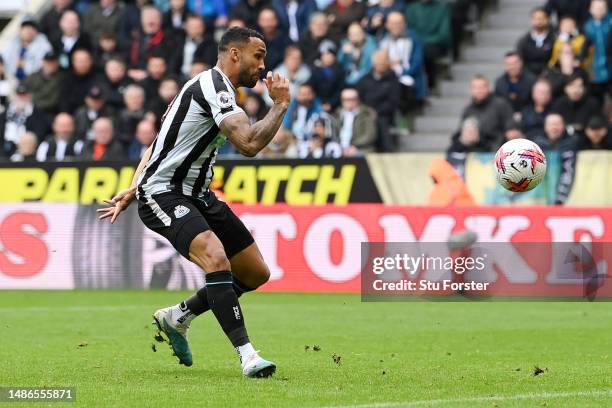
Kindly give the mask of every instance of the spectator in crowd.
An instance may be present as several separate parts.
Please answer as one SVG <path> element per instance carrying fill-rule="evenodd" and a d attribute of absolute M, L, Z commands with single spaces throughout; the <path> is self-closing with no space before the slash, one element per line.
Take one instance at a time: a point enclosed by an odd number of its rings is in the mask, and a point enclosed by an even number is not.
<path fill-rule="evenodd" d="M 71 70 L 66 73 L 60 85 L 60 93 L 59 108 L 61 112 L 66 112 L 73 114 L 78 107 L 82 105 L 86 94 L 91 87 L 97 84 L 97 79 L 93 67 L 92 53 L 86 49 L 77 49 L 72 54 L 72 59 Z"/>
<path fill-rule="evenodd" d="M 276 12 L 273 8 L 267 7 L 260 11 L 257 22 L 260 30 L 264 37 L 267 52 L 265 58 L 265 65 L 267 70 L 272 70 L 275 68 L 282 62 L 284 53 L 286 48 L 289 44 L 290 40 L 284 32 L 280 28 L 278 18 Z"/>
<path fill-rule="evenodd" d="M 504 143 L 508 141 L 523 138 L 525 137 L 522 130 L 522 124 L 514 120 L 512 120 L 506 124 L 504 135 L 504 139 L 500 145 L 500 146 Z"/>
<path fill-rule="evenodd" d="M 134 139 L 128 149 L 128 156 L 129 160 L 137 161 L 141 159 L 144 153 L 153 142 L 157 133 L 155 125 L 152 121 L 146 119 L 139 122 L 137 126 Z"/>
<path fill-rule="evenodd" d="M 17 144 L 17 148 L 15 153 L 10 157 L 10 162 L 36 162 L 36 153 L 38 145 L 38 137 L 32 132 L 26 132 L 20 139 Z"/>
<path fill-rule="evenodd" d="M 490 88 L 490 84 L 487 78 L 482 76 L 477 75 L 472 80 L 470 85 L 471 103 L 464 110 L 461 117 L 462 122 L 469 118 L 474 118 L 478 121 L 480 129 L 480 144 L 490 150 L 499 144 L 503 137 L 506 124 L 513 118 L 513 114 L 512 107 L 503 99 L 492 94 Z"/>
<path fill-rule="evenodd" d="M 373 56 L 373 66 L 372 71 L 362 78 L 357 84 L 357 88 L 360 99 L 364 104 L 374 109 L 377 114 L 377 123 L 378 143 L 377 150 L 385 152 L 394 151 L 396 146 L 392 129 L 395 123 L 395 118 L 401 97 L 400 85 L 397 77 L 391 68 L 388 53 L 383 50 L 377 50 Z"/>
<path fill-rule="evenodd" d="M 154 55 L 163 58 L 169 71 L 174 71 L 176 54 L 176 44 L 174 38 L 168 33 L 162 31 L 162 17 L 161 13 L 157 8 L 150 6 L 144 6 L 141 12 L 141 30 L 133 32 L 129 47 L 125 48 L 129 51 L 128 68 L 128 75 L 136 81 L 143 80 L 147 75 L 146 69 L 148 60 Z"/>
<path fill-rule="evenodd" d="M 282 29 L 292 42 L 298 42 L 301 37 L 308 31 L 308 25 L 311 15 L 317 10 L 317 6 L 314 0 L 272 0 L 272 4 L 277 14 Z"/>
<path fill-rule="evenodd" d="M 187 78 L 189 77 L 192 65 L 194 61 L 202 61 L 209 67 L 215 66 L 217 55 L 217 45 L 212 35 L 206 33 L 206 27 L 203 19 L 198 15 L 190 14 L 186 16 L 185 25 L 185 33 L 179 40 L 177 44 L 177 49 L 178 53 L 177 58 L 178 64 L 180 68 L 180 74 Z"/>
<path fill-rule="evenodd" d="M 499 97 L 505 98 L 512 107 L 514 112 L 520 112 L 531 102 L 531 90 L 536 80 L 536 76 L 528 70 L 524 69 L 523 62 L 517 52 L 512 51 L 506 54 L 504 62 L 505 64 L 505 73 L 497 79 L 495 86 L 495 95 Z"/>
<path fill-rule="evenodd" d="M 78 49 L 82 49 L 93 50 L 92 44 L 88 34 L 81 31 L 79 14 L 72 10 L 66 10 L 62 15 L 60 22 L 61 35 L 57 38 L 50 39 L 53 47 L 55 51 L 59 56 L 60 67 L 65 70 L 69 69 L 73 52 Z"/>
<path fill-rule="evenodd" d="M 317 96 L 321 102 L 323 111 L 330 112 L 340 105 L 340 95 L 341 91 L 344 86 L 344 73 L 342 67 L 337 63 L 336 56 L 336 46 L 333 42 L 328 40 L 321 43 L 320 48 L 320 58 L 317 65 L 312 70 L 310 81 Z"/>
<path fill-rule="evenodd" d="M 119 48 L 119 44 L 114 33 L 102 33 L 99 38 L 97 43 L 94 47 L 93 57 L 94 59 L 94 69 L 98 72 L 104 71 L 105 66 L 108 61 L 113 58 L 118 57 L 123 53 Z"/>
<path fill-rule="evenodd" d="M 233 7 L 229 15 L 229 19 L 239 19 L 245 22 L 246 27 L 254 29 L 258 28 L 257 27 L 257 17 L 262 9 L 269 7 L 271 6 L 270 0 L 241 0 L 238 4 Z"/>
<path fill-rule="evenodd" d="M 126 87 L 124 94 L 124 102 L 125 108 L 120 111 L 117 117 L 117 141 L 127 148 L 132 142 L 138 123 L 145 118 L 145 110 L 144 106 L 145 102 L 145 92 L 141 86 L 133 84 Z"/>
<path fill-rule="evenodd" d="M 491 137 L 486 135 L 482 135 L 481 127 L 477 118 L 469 117 L 464 120 L 462 124 L 461 129 L 452 136 L 451 143 L 448 152 L 449 155 L 460 153 L 481 152 L 490 151 L 492 147 L 490 143 Z"/>
<path fill-rule="evenodd" d="M 162 28 L 167 32 L 171 32 L 175 36 L 183 36 L 187 17 L 189 15 L 186 5 L 186 0 L 171 0 L 168 2 L 170 6 L 169 9 L 163 12 L 162 21 Z M 203 20 L 201 15 L 197 12 L 193 14 Z"/>
<path fill-rule="evenodd" d="M 103 77 L 100 80 L 100 85 L 105 96 L 107 105 L 117 112 L 125 106 L 123 102 L 124 98 L 123 95 L 127 86 L 133 83 L 132 79 L 126 75 L 127 69 L 124 61 L 118 57 L 113 57 L 105 64 Z"/>
<path fill-rule="evenodd" d="M 339 130 L 339 142 L 342 148 L 344 156 L 354 156 L 360 153 L 367 153 L 376 151 L 377 132 L 376 123 L 376 114 L 373 109 L 361 104 L 357 90 L 353 88 L 347 88 L 342 91 L 341 98 L 341 106 L 335 110 L 335 117 Z"/>
<path fill-rule="evenodd" d="M 534 85 L 532 91 L 532 103 L 524 109 L 521 114 L 521 118 L 522 130 L 526 137 L 532 140 L 536 136 L 544 133 L 544 122 L 545 118 L 549 113 L 552 100 L 552 88 L 550 82 L 545 79 L 539 79 Z"/>
<path fill-rule="evenodd" d="M 568 132 L 572 135 L 576 132 L 583 132 L 590 117 L 600 114 L 602 110 L 601 106 L 596 100 L 588 95 L 584 81 L 581 75 L 576 73 L 570 76 L 565 85 L 565 95 L 554 102 L 551 108 L 551 112 L 561 115 L 568 127 Z"/>
<path fill-rule="evenodd" d="M 612 150 L 612 134 L 609 125 L 603 117 L 598 115 L 599 116 L 593 116 L 588 122 L 585 133 L 579 135 L 577 145 L 578 150 Z"/>
<path fill-rule="evenodd" d="M 346 77 L 345 81 L 348 85 L 353 86 L 371 70 L 372 66 L 372 56 L 376 49 L 377 45 L 375 39 L 366 33 L 358 22 L 354 22 L 349 26 L 346 38 L 342 42 L 338 54 L 338 62 L 343 67 Z"/>
<path fill-rule="evenodd" d="M 300 143 L 308 139 L 307 121 L 315 114 L 319 114 L 322 110 L 320 102 L 317 98 L 312 87 L 309 83 L 299 85 L 297 92 L 291 102 L 285 115 L 282 126 L 292 132 Z"/>
<path fill-rule="evenodd" d="M 112 117 L 114 113 L 112 109 L 105 104 L 105 96 L 100 86 L 93 86 L 89 91 L 85 98 L 85 104 L 77 109 L 74 116 L 76 137 L 83 140 L 90 140 L 93 138 L 92 125 L 95 120 L 100 117 Z"/>
<path fill-rule="evenodd" d="M 553 67 L 558 63 L 561 52 L 564 45 L 570 45 L 575 55 L 581 55 L 582 50 L 586 41 L 586 37 L 579 30 L 574 17 L 572 16 L 565 16 L 561 18 L 559 25 L 559 32 L 556 40 L 554 44 L 551 58 L 549 62 L 549 67 Z M 592 63 L 592 51 L 581 63 L 581 67 L 585 69 L 589 68 Z"/>
<path fill-rule="evenodd" d="M 2 51 L 2 55 L 4 62 L 5 70 L 9 77 L 14 77 L 21 82 L 26 76 L 38 71 L 41 67 L 44 56 L 52 48 L 46 36 L 38 31 L 38 27 L 35 21 L 30 18 L 26 18 L 22 21 L 18 37 L 10 42 Z"/>
<path fill-rule="evenodd" d="M 126 157 L 125 151 L 122 145 L 115 141 L 113 123 L 111 119 L 106 117 L 100 117 L 93 123 L 93 132 L 94 138 L 83 147 L 82 158 L 95 161 L 109 160 L 113 161 L 118 160 L 124 160 Z M 132 139 L 135 137 L 132 134 Z"/>
<path fill-rule="evenodd" d="M 9 104 L 3 115 L 5 115 L 5 122 L 3 148 L 4 153 L 9 156 L 15 151 L 15 147 L 18 143 L 21 137 L 28 131 L 34 132 L 41 141 L 49 131 L 49 121 L 46 114 L 37 107 L 32 98 L 32 93 L 23 82 L 16 87 L 16 94 Z"/>
<path fill-rule="evenodd" d="M 248 117 L 251 124 L 253 124 L 258 121 L 262 119 L 268 111 L 264 102 L 262 98 L 257 94 L 252 92 L 247 95 L 244 105 L 244 110 Z"/>
<path fill-rule="evenodd" d="M 290 89 L 291 95 L 296 95 L 299 87 L 310 80 L 311 74 L 310 68 L 304 63 L 301 50 L 295 46 L 289 46 L 286 48 L 283 63 L 274 70 L 282 75 L 290 81 Z M 268 96 L 268 104 L 270 104 L 270 99 Z"/>
<path fill-rule="evenodd" d="M 399 78 L 399 82 L 403 85 L 403 95 L 401 99 L 402 106 L 401 107 L 404 112 L 411 110 L 416 100 L 417 104 L 423 103 L 427 93 L 426 75 L 424 69 L 424 63 L 423 46 L 417 34 L 411 30 L 407 30 L 404 15 L 398 12 L 391 12 L 387 18 L 386 25 L 387 33 L 378 46 L 382 50 L 387 51 L 391 64 L 391 68 Z"/>
<path fill-rule="evenodd" d="M 1 114 L 6 111 L 6 109 L 9 100 L 9 96 L 12 91 L 12 86 L 11 82 L 6 73 L 3 60 L 0 55 L 0 119 L 3 115 Z M 0 122 L 0 135 L 3 133 L 2 128 L 1 119 Z"/>
<path fill-rule="evenodd" d="M 452 49 L 452 39 L 450 11 L 447 4 L 439 0 L 419 0 L 408 5 L 406 9 L 406 17 L 407 25 L 418 34 L 424 46 L 425 66 L 430 88 L 436 87 L 437 67 L 437 60 L 442 57 L 449 54 Z"/>
<path fill-rule="evenodd" d="M 57 55 L 53 51 L 49 51 L 44 57 L 42 67 L 40 70 L 26 77 L 25 83 L 28 89 L 32 91 L 33 98 L 36 102 L 37 106 L 41 108 L 47 114 L 52 115 L 56 113 L 59 100 L 59 96 L 61 79 L 61 74 L 59 70 L 59 64 Z"/>
<path fill-rule="evenodd" d="M 117 33 L 119 29 L 119 24 L 124 13 L 124 7 L 123 3 L 116 0 L 100 0 L 99 3 L 91 5 L 84 16 L 84 28 L 89 34 L 94 44 L 98 42 L 103 33 Z"/>
<path fill-rule="evenodd" d="M 574 178 L 575 173 L 576 147 L 577 149 L 575 138 L 567 133 L 566 126 L 562 116 L 554 113 L 547 116 L 545 120 L 545 134 L 535 138 L 535 142 L 545 151 L 554 151 L 558 152 L 561 162 L 561 171 L 555 200 L 555 204 L 564 204 L 569 195 Z"/>
<path fill-rule="evenodd" d="M 385 21 L 389 13 L 394 12 L 398 12 L 403 13 L 405 9 L 405 4 L 403 0 L 379 0 L 378 2 L 369 6 L 367 12 L 365 20 L 366 24 L 365 25 L 368 33 L 375 36 L 383 36 L 385 29 Z"/>
<path fill-rule="evenodd" d="M 269 159 L 296 158 L 298 157 L 298 150 L 295 137 L 289 130 L 281 127 L 277 132 L 271 141 L 261 152 L 260 157 Z"/>
<path fill-rule="evenodd" d="M 569 44 L 564 44 L 561 49 L 557 63 L 545 71 L 542 75 L 545 78 L 550 81 L 553 89 L 553 99 L 556 99 L 562 96 L 564 92 L 564 88 L 568 78 L 576 73 L 582 76 L 585 84 L 589 83 L 590 79 L 588 73 L 580 67 L 572 46 Z"/>
<path fill-rule="evenodd" d="M 39 23 L 40 32 L 44 34 L 48 39 L 52 38 L 56 38 L 60 36 L 59 22 L 64 10 L 73 9 L 73 0 L 52 0 L 51 8 L 48 9 L 42 16 Z"/>
<path fill-rule="evenodd" d="M 311 15 L 308 32 L 304 34 L 298 43 L 298 46 L 302 53 L 304 62 L 309 65 L 313 65 L 318 57 L 318 53 L 319 47 L 322 41 L 329 38 L 328 34 L 329 28 L 329 23 L 326 15 L 321 12 L 316 12 Z"/>
<path fill-rule="evenodd" d="M 83 146 L 83 141 L 76 138 L 74 134 L 75 127 L 73 118 L 70 114 L 64 113 L 59 113 L 54 119 L 52 128 L 54 133 L 46 138 L 38 147 L 36 155 L 36 159 L 41 162 L 52 161 L 61 161 L 72 160 L 81 153 Z"/>
<path fill-rule="evenodd" d="M 158 96 L 147 102 L 147 110 L 153 113 L 156 119 L 155 124 L 158 129 L 161 125 L 161 118 L 174 98 L 179 93 L 180 89 L 179 85 L 176 79 L 172 77 L 167 77 L 160 81 L 158 92 Z"/>
<path fill-rule="evenodd" d="M 204 61 L 199 59 L 194 59 L 193 63 L 192 61 L 190 72 L 188 78 L 186 79 L 191 79 L 193 78 L 197 75 L 206 70 L 212 68 L 211 66 Z"/>
<path fill-rule="evenodd" d="M 335 120 L 330 115 L 325 112 L 321 112 L 312 116 L 309 120 L 307 125 L 308 131 L 307 139 L 298 144 L 299 157 L 304 158 L 312 158 L 317 159 L 325 157 L 330 157 L 337 158 L 342 156 L 342 149 L 337 140 L 337 132 Z"/>
<path fill-rule="evenodd" d="M 599 100 L 603 104 L 605 96 L 610 92 L 610 83 L 611 79 L 609 63 L 607 55 L 608 49 L 610 45 L 610 36 L 612 32 L 612 17 L 608 12 L 607 4 L 605 0 L 593 0 L 590 7 L 591 18 L 587 22 L 584 27 L 586 39 L 582 52 L 581 59 L 585 59 L 592 47 L 594 56 L 591 72 L 591 94 Z"/>
<path fill-rule="evenodd" d="M 187 0 L 187 7 L 190 12 L 201 15 L 207 25 L 211 27 L 222 27 L 228 25 L 228 4 L 236 4 L 238 0 L 225 1 L 223 0 Z"/>
<path fill-rule="evenodd" d="M 592 0 L 548 0 L 545 6 L 545 8 L 550 15 L 554 13 L 559 21 L 565 16 L 571 16 L 576 19 L 579 25 L 581 26 L 589 19 L 589 6 Z"/>
<path fill-rule="evenodd" d="M 365 14 L 366 10 L 366 6 L 364 2 L 360 2 L 353 0 L 335 0 L 325 11 L 330 22 L 329 31 L 330 39 L 337 43 L 344 37 L 350 24 L 355 21 L 361 21 Z"/>
<path fill-rule="evenodd" d="M 527 69 L 538 76 L 547 66 L 552 54 L 553 47 L 555 40 L 555 34 L 550 28 L 550 21 L 549 14 L 544 8 L 535 8 L 531 14 L 531 31 L 524 35 L 519 41 L 517 45 L 517 50 Z"/>
<path fill-rule="evenodd" d="M 165 77 L 168 71 L 166 61 L 162 55 L 152 55 L 147 62 L 147 76 L 138 83 L 145 91 L 145 96 L 147 100 L 152 100 L 158 97 L 158 91 L 161 80 Z"/>

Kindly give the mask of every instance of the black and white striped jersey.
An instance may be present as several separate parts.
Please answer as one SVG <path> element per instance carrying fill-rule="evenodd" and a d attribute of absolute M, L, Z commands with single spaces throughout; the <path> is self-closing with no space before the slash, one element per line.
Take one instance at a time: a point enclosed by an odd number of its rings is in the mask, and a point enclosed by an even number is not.
<path fill-rule="evenodd" d="M 219 147 L 225 143 L 226 137 L 220 133 L 219 125 L 226 117 L 243 111 L 235 102 L 235 89 L 227 77 L 217 66 L 201 73 L 186 83 L 168 108 L 164 116 L 161 128 L 154 143 L 151 157 L 138 180 L 138 198 L 148 201 L 153 194 L 172 192 L 196 197 L 200 196 L 207 190 L 213 175 L 213 167 Z"/>

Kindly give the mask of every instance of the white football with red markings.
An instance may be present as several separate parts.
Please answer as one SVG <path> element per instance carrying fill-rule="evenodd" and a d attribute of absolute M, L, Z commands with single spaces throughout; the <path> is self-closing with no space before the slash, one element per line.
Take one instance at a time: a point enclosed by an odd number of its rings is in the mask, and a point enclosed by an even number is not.
<path fill-rule="evenodd" d="M 499 184 L 504 188 L 513 192 L 525 192 L 534 189 L 542 180 L 546 174 L 547 164 L 545 155 L 537 144 L 527 139 L 521 139 L 510 140 L 500 147 L 495 156 L 494 164 Z"/>

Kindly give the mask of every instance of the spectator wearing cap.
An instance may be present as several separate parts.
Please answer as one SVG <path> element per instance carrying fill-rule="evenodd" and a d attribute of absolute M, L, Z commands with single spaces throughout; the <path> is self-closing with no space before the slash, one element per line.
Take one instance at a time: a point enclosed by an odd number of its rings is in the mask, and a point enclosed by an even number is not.
<path fill-rule="evenodd" d="M 388 53 L 383 50 L 378 50 L 373 55 L 373 65 L 372 70 L 359 81 L 356 87 L 358 91 L 359 97 L 362 103 L 374 109 L 377 114 L 377 131 L 378 135 L 377 146 L 377 150 L 385 152 L 391 152 L 396 150 L 396 145 L 392 131 L 401 97 L 401 93 L 400 84 L 397 77 L 391 68 Z"/>
<path fill-rule="evenodd" d="M 93 139 L 86 143 L 80 157 L 86 160 L 101 161 L 113 161 L 124 160 L 127 158 L 126 149 L 119 143 L 115 139 L 114 135 L 115 131 L 113 125 L 112 119 L 107 117 L 101 117 L 96 119 L 92 126 L 93 132 Z"/>
<path fill-rule="evenodd" d="M 359 95 L 356 89 L 352 88 L 347 88 L 342 91 L 341 98 L 341 106 L 337 108 L 334 115 L 339 129 L 339 135 L 338 139 L 343 151 L 343 156 L 354 156 L 361 153 L 375 152 L 376 148 L 377 134 L 376 121 L 376 114 L 373 109 L 360 103 Z"/>
<path fill-rule="evenodd" d="M 347 38 L 343 39 L 338 54 L 338 61 L 344 70 L 347 84 L 353 86 L 371 70 L 372 66 L 372 56 L 377 47 L 376 40 L 370 35 L 366 33 L 358 22 L 354 22 L 348 27 Z"/>
<path fill-rule="evenodd" d="M 478 121 L 480 129 L 480 138 L 482 146 L 490 150 L 497 146 L 503 138 L 506 124 L 513 118 L 513 112 L 512 108 L 505 99 L 495 96 L 491 91 L 488 78 L 478 75 L 471 80 L 470 86 L 471 102 L 464 110 L 461 117 L 462 122 L 469 118 L 474 118 Z"/>
<path fill-rule="evenodd" d="M 585 59 L 587 55 L 591 52 L 591 47 L 594 55 L 591 71 L 591 93 L 595 97 L 603 104 L 605 95 L 610 93 L 611 74 L 608 56 L 612 33 L 612 15 L 609 14 L 606 1 L 602 0 L 593 0 L 590 7 L 591 18 L 587 22 L 584 27 L 584 32 L 586 37 L 586 41 L 582 50 L 581 59 Z"/>
<path fill-rule="evenodd" d="M 152 121 L 146 119 L 139 122 L 136 128 L 134 139 L 128 149 L 128 156 L 129 160 L 137 161 L 141 159 L 144 153 L 153 142 L 157 133 L 155 125 Z"/>
<path fill-rule="evenodd" d="M 36 155 L 38 144 L 38 137 L 32 132 L 26 132 L 20 139 L 17 144 L 17 148 L 15 153 L 10 156 L 10 162 L 36 162 Z"/>
<path fill-rule="evenodd" d="M 60 113 L 54 119 L 52 128 L 54 133 L 46 138 L 38 147 L 36 155 L 37 160 L 41 162 L 54 161 L 63 161 L 70 160 L 77 156 L 81 153 L 83 146 L 83 141 L 76 138 L 74 134 L 74 121 L 72 115 L 65 113 Z"/>
<path fill-rule="evenodd" d="M 188 9 L 186 6 L 186 0 L 166 0 L 166 5 L 170 6 L 165 10 L 160 6 L 161 0 L 154 3 L 163 11 L 162 22 L 162 28 L 166 31 L 172 32 L 176 36 L 180 36 L 184 35 L 184 27 L 188 13 Z M 201 17 L 199 14 L 194 14 L 197 15 Z"/>
<path fill-rule="evenodd" d="M 261 10 L 257 18 L 258 28 L 263 34 L 267 52 L 265 58 L 265 63 L 266 69 L 272 70 L 278 66 L 282 61 L 286 47 L 290 44 L 290 40 L 284 32 L 280 29 L 277 15 L 275 9 L 268 7 Z"/>
<path fill-rule="evenodd" d="M 549 113 L 552 100 L 552 88 L 550 82 L 545 79 L 539 79 L 534 85 L 532 89 L 532 102 L 525 108 L 521 111 L 521 120 L 522 130 L 527 138 L 532 139 L 536 136 L 544 132 L 544 119 Z"/>
<path fill-rule="evenodd" d="M 387 35 L 380 41 L 379 48 L 388 52 L 392 70 L 396 73 L 402 86 L 403 92 L 401 103 L 402 103 L 401 109 L 405 112 L 413 109 L 415 99 L 418 104 L 422 104 L 427 95 L 427 87 L 426 76 L 424 68 L 424 61 L 423 46 L 418 34 L 407 28 L 403 14 L 398 12 L 391 12 L 388 16 L 386 22 Z"/>
<path fill-rule="evenodd" d="M 547 66 L 552 54 L 553 47 L 555 40 L 555 35 L 550 28 L 550 19 L 549 14 L 544 8 L 535 8 L 531 14 L 531 31 L 524 35 L 517 43 L 517 51 L 522 59 L 527 69 L 538 76 Z"/>
<path fill-rule="evenodd" d="M 59 65 L 58 58 L 54 51 L 49 51 L 44 57 L 42 67 L 40 70 L 26 77 L 25 83 L 28 89 L 32 90 L 33 98 L 38 106 L 48 114 L 53 115 L 57 113 L 60 89 L 61 78 L 61 74 L 59 70 Z"/>
<path fill-rule="evenodd" d="M 238 19 L 244 21 L 244 22 L 248 28 L 257 29 L 257 17 L 262 9 L 270 6 L 271 4 L 270 0 L 240 0 L 231 10 L 229 14 L 229 20 Z"/>
<path fill-rule="evenodd" d="M 93 60 L 91 52 L 86 49 L 77 49 L 72 54 L 71 65 L 71 69 L 66 72 L 60 85 L 60 96 L 59 107 L 61 112 L 66 112 L 73 114 L 79 106 L 83 105 L 85 96 L 91 87 L 97 84 L 99 79 L 96 76 L 93 67 Z"/>
<path fill-rule="evenodd" d="M 523 62 L 521 58 L 517 52 L 512 51 L 506 54 L 504 62 L 505 66 L 505 73 L 497 79 L 495 86 L 495 94 L 499 97 L 505 98 L 512 107 L 514 112 L 520 112 L 531 102 L 531 90 L 536 80 L 536 76 L 528 70 L 524 69 Z"/>
<path fill-rule="evenodd" d="M 390 12 L 397 12 L 404 13 L 406 6 L 404 0 L 379 0 L 376 4 L 372 4 L 368 8 L 365 19 L 366 23 L 365 27 L 368 33 L 375 36 L 380 36 L 384 35 L 385 27 L 385 21 Z"/>
<path fill-rule="evenodd" d="M 176 74 L 180 74 L 185 78 L 189 78 L 191 67 L 194 61 L 202 61 L 210 67 L 216 65 L 217 53 L 217 44 L 212 35 L 206 32 L 206 27 L 204 21 L 201 16 L 194 14 L 188 14 L 186 18 L 184 34 L 178 39 L 177 48 L 178 53 L 177 58 L 179 70 Z"/>
<path fill-rule="evenodd" d="M 60 22 L 60 28 L 61 32 L 59 37 L 50 39 L 55 50 L 59 57 L 60 67 L 65 70 L 69 69 L 72 55 L 75 50 L 80 49 L 85 49 L 92 51 L 93 49 L 90 37 L 87 33 L 82 32 L 81 28 L 79 15 L 74 10 L 66 10 L 62 15 Z"/>
<path fill-rule="evenodd" d="M 297 93 L 290 103 L 282 124 L 283 128 L 290 130 L 295 136 L 299 144 L 306 141 L 308 137 L 308 132 L 307 123 L 312 116 L 322 112 L 320 101 L 316 97 L 316 95 L 311 85 L 307 83 L 299 86 Z"/>
<path fill-rule="evenodd" d="M 320 57 L 316 65 L 312 70 L 310 81 L 317 96 L 321 102 L 323 110 L 330 113 L 340 105 L 340 94 L 344 86 L 344 71 L 337 61 L 336 56 L 337 51 L 336 46 L 332 41 L 328 40 L 321 43 L 320 48 Z"/>
<path fill-rule="evenodd" d="M 452 39 L 450 10 L 448 4 L 438 0 L 419 0 L 408 5 L 406 9 L 406 19 L 408 26 L 418 34 L 424 46 L 425 66 L 430 88 L 436 87 L 437 69 L 437 60 L 442 57 L 449 54 L 452 49 Z"/>
<path fill-rule="evenodd" d="M 595 98 L 590 97 L 587 92 L 586 85 L 581 75 L 576 73 L 570 76 L 565 85 L 565 95 L 554 102 L 551 108 L 551 112 L 561 115 L 568 127 L 568 132 L 572 135 L 576 132 L 583 132 L 587 124 L 589 118 L 597 114 L 601 114 L 602 108 Z"/>
<path fill-rule="evenodd" d="M 111 107 L 116 113 L 124 107 L 124 93 L 128 85 L 135 83 L 134 81 L 126 75 L 127 69 L 124 61 L 118 57 L 113 57 L 104 65 L 104 74 L 100 80 L 100 85 L 105 96 L 107 105 Z"/>
<path fill-rule="evenodd" d="M 85 104 L 77 109 L 74 116 L 76 137 L 83 140 L 90 140 L 93 138 L 92 125 L 95 120 L 100 117 L 114 117 L 114 112 L 105 102 L 105 96 L 101 87 L 96 85 L 90 89 L 85 98 Z"/>
<path fill-rule="evenodd" d="M 22 21 L 18 36 L 17 38 L 10 42 L 2 52 L 2 56 L 4 61 L 7 74 L 11 77 L 15 77 L 19 81 L 24 80 L 26 76 L 35 72 L 41 68 L 44 55 L 52 48 L 46 36 L 38 31 L 38 27 L 35 21 L 31 18 L 27 18 Z"/>
<path fill-rule="evenodd" d="M 329 32 L 330 39 L 337 43 L 343 38 L 350 24 L 355 21 L 360 21 L 365 17 L 366 11 L 366 6 L 365 2 L 360 2 L 353 0 L 335 0 L 325 11 L 330 21 Z"/>
<path fill-rule="evenodd" d="M 116 138 L 126 149 L 132 142 L 138 123 L 145 118 L 145 91 L 141 86 L 133 84 L 128 86 L 124 93 L 124 103 L 125 107 L 118 113 L 116 126 L 117 130 Z"/>
<path fill-rule="evenodd" d="M 578 150 L 612 150 L 612 134 L 609 125 L 603 117 L 599 115 L 591 117 L 584 133 L 578 136 Z"/>
<path fill-rule="evenodd" d="M 309 22 L 308 31 L 305 33 L 297 44 L 302 53 L 304 62 L 309 65 L 313 65 L 318 57 L 318 52 L 320 44 L 324 39 L 329 39 L 328 30 L 329 32 L 329 23 L 326 15 L 321 12 L 313 12 Z"/>
<path fill-rule="evenodd" d="M 84 25 L 85 29 L 90 35 L 93 42 L 97 43 L 103 33 L 118 33 L 119 23 L 125 10 L 124 9 L 123 3 L 119 2 L 116 0 L 100 0 L 99 2 L 89 7 L 84 17 Z"/>
<path fill-rule="evenodd" d="M 39 28 L 41 33 L 45 34 L 48 39 L 60 37 L 61 33 L 59 26 L 59 22 L 64 10 L 73 9 L 73 0 L 52 0 L 51 7 L 42 16 L 39 23 Z"/>
<path fill-rule="evenodd" d="M 15 151 L 15 147 L 18 143 L 21 137 L 28 131 L 34 132 L 41 141 L 49 131 L 49 120 L 47 116 L 41 109 L 37 107 L 32 98 L 32 94 L 25 83 L 21 83 L 17 86 L 15 96 L 10 102 L 6 110 L 3 114 L 5 117 L 5 124 L 3 138 L 3 150 L 6 155 L 10 155 Z"/>
<path fill-rule="evenodd" d="M 281 0 L 272 0 L 272 5 L 276 11 L 282 31 L 287 35 L 291 42 L 298 42 L 307 31 L 310 18 L 313 13 L 317 11 L 317 3 L 313 0 L 297 0 L 293 1 Z"/>

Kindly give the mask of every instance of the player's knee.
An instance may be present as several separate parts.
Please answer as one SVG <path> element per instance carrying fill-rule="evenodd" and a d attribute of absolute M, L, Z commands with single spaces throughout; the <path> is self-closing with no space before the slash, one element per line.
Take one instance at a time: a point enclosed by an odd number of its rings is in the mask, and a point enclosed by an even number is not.
<path fill-rule="evenodd" d="M 258 280 L 257 285 L 258 287 L 264 284 L 269 281 L 270 277 L 270 271 L 268 267 L 264 264 L 262 268 L 260 268 L 258 275 Z"/>
<path fill-rule="evenodd" d="M 230 262 L 225 253 L 222 249 L 217 249 L 207 254 L 208 262 L 210 266 L 210 272 L 224 270 L 230 270 L 231 268 Z"/>

